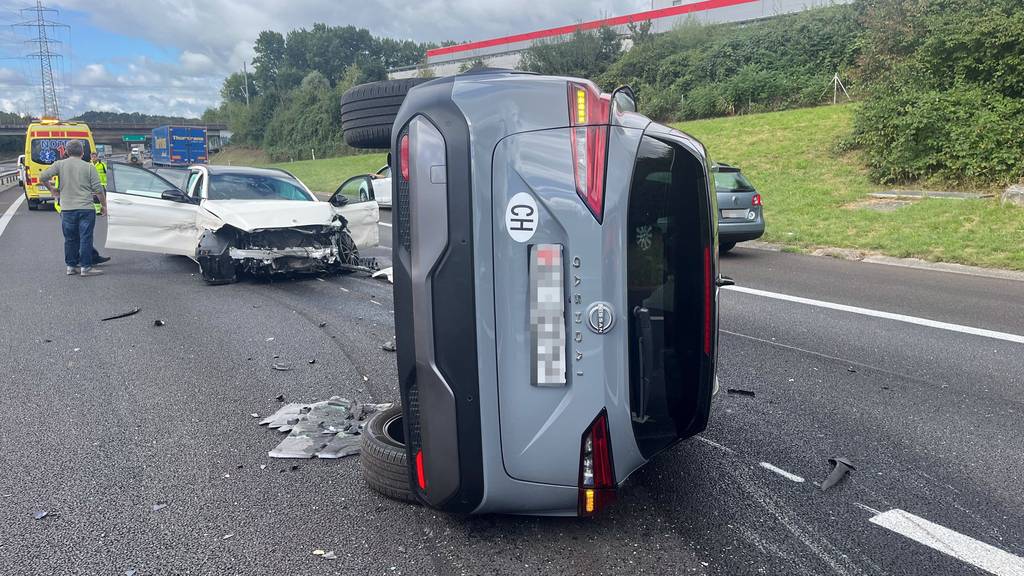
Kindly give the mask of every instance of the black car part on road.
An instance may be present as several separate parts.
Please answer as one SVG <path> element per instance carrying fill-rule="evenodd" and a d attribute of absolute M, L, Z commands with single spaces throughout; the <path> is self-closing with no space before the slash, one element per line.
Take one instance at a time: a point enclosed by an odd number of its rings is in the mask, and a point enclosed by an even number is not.
<path fill-rule="evenodd" d="M 409 90 L 413 87 L 429 80 L 420 78 L 404 79 L 375 82 L 356 86 L 345 92 L 341 98 L 341 114 L 342 128 L 345 141 L 349 146 L 365 149 L 386 149 L 391 147 L 391 130 L 398 112 Z"/>
<path fill-rule="evenodd" d="M 364 478 L 371 489 L 389 498 L 416 503 L 418 499 L 410 489 L 407 451 L 404 440 L 404 425 L 401 405 L 373 414 L 362 433 L 361 460 Z"/>

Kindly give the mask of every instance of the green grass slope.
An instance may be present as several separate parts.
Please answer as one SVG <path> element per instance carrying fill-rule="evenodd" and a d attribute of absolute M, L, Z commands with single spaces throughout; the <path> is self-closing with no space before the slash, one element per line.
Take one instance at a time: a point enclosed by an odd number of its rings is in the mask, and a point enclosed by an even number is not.
<path fill-rule="evenodd" d="M 1024 270 L 1024 209 L 1001 205 L 998 199 L 978 200 L 926 199 L 888 213 L 848 206 L 883 188 L 870 182 L 859 153 L 837 153 L 834 146 L 850 132 L 854 105 L 841 105 L 689 122 L 675 125 L 703 142 L 714 160 L 738 165 L 763 195 L 767 230 L 764 240 L 805 248 L 836 247 L 873 251 L 895 256 Z"/>

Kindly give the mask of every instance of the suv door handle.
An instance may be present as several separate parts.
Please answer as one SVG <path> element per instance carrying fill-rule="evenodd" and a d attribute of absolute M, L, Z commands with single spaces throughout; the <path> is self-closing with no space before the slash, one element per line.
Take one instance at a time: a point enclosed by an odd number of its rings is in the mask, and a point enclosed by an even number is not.
<path fill-rule="evenodd" d="M 719 287 L 732 286 L 736 284 L 735 280 L 727 276 L 720 274 L 716 281 L 716 286 Z"/>
<path fill-rule="evenodd" d="M 133 203 L 129 200 L 123 199 L 111 199 L 110 202 L 116 204 L 117 204 L 129 205 Z"/>

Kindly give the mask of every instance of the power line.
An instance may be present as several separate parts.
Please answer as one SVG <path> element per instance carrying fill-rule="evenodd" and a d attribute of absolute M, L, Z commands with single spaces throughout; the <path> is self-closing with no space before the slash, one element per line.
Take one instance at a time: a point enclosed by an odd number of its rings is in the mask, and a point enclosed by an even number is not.
<path fill-rule="evenodd" d="M 38 60 L 41 89 L 41 96 L 44 116 L 59 117 L 59 108 L 57 87 L 54 77 L 54 60 L 63 63 L 61 56 L 55 49 L 60 43 L 51 36 L 51 32 L 59 28 L 64 28 L 70 30 L 69 26 L 46 18 L 48 13 L 57 14 L 56 10 L 44 6 L 41 0 L 36 0 L 36 6 L 21 10 L 22 18 L 27 14 L 33 14 L 27 20 L 14 24 L 13 27 L 34 30 L 34 37 L 26 42 L 35 46 L 35 51 L 25 56 L 29 59 Z"/>

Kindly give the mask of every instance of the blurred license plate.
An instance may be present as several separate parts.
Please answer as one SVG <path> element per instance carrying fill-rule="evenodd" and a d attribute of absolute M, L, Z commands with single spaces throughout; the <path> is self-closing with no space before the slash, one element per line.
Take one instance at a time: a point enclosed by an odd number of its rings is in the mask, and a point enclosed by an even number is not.
<path fill-rule="evenodd" d="M 722 218 L 727 219 L 747 219 L 748 210 L 746 209 L 721 209 Z"/>
<path fill-rule="evenodd" d="M 44 185 L 38 185 L 37 188 L 40 191 L 48 191 L 47 187 Z"/>

